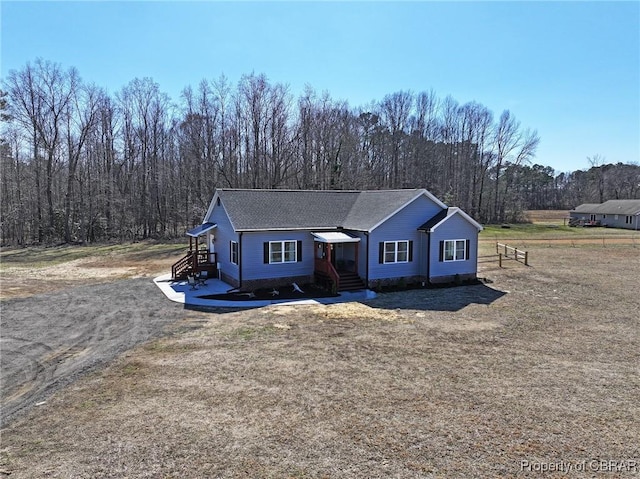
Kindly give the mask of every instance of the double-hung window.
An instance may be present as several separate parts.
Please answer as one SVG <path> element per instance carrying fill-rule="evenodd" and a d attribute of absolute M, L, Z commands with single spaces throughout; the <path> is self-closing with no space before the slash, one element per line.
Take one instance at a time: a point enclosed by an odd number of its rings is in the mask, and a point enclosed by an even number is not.
<path fill-rule="evenodd" d="M 234 241 L 230 241 L 230 259 L 231 263 L 237 265 L 239 264 L 238 243 Z"/>
<path fill-rule="evenodd" d="M 467 240 L 445 240 L 443 246 L 443 261 L 462 261 L 467 259 Z"/>
<path fill-rule="evenodd" d="M 287 240 L 283 241 L 273 241 L 269 242 L 269 263 L 292 263 L 297 261 L 297 241 L 293 240 Z"/>
<path fill-rule="evenodd" d="M 393 263 L 405 263 L 410 261 L 409 254 L 409 240 L 403 240 L 401 241 L 394 241 L 384 242 L 384 264 Z"/>

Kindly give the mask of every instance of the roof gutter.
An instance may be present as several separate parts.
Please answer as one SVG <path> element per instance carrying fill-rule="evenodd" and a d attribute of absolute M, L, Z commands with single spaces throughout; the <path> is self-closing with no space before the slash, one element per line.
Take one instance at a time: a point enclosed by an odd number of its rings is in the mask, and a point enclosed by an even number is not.
<path fill-rule="evenodd" d="M 243 265 L 242 256 L 243 252 L 242 241 L 243 233 L 239 231 L 239 239 L 238 246 L 239 250 L 238 255 L 239 255 L 238 262 L 239 262 L 238 269 L 238 275 L 239 289 L 242 290 L 242 273 Z"/>
<path fill-rule="evenodd" d="M 235 232 L 266 232 L 275 231 L 279 232 L 284 231 L 321 231 L 319 232 L 326 231 L 346 230 L 367 232 L 367 230 L 363 230 L 352 228 L 344 228 L 340 226 L 333 227 L 321 226 L 319 227 L 293 227 L 271 228 L 248 228 L 234 229 Z"/>

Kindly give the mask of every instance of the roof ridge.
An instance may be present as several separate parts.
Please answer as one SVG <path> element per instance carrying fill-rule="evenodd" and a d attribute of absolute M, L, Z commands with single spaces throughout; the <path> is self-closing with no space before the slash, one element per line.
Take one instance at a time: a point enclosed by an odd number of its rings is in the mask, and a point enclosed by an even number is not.
<path fill-rule="evenodd" d="M 372 193 L 405 192 L 412 191 L 416 191 L 427 190 L 424 188 L 406 188 L 384 189 L 367 189 L 363 190 L 351 189 L 340 190 L 322 189 L 280 189 L 258 188 L 216 188 L 217 191 L 239 191 L 262 192 L 294 192 L 317 193 L 363 193 L 367 192 Z"/>
<path fill-rule="evenodd" d="M 359 193 L 367 190 L 327 190 L 305 189 L 279 189 L 257 188 L 217 188 L 217 191 L 234 191 L 257 192 L 293 192 L 316 193 Z"/>

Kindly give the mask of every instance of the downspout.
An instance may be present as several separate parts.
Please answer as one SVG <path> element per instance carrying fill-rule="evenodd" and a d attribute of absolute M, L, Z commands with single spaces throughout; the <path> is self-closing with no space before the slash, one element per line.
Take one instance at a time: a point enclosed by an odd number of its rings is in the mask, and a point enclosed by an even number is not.
<path fill-rule="evenodd" d="M 365 265 L 365 283 L 367 288 L 369 288 L 369 255 L 370 245 L 369 236 L 369 232 L 364 232 L 364 234 L 366 238 L 367 246 L 366 244 L 365 257 L 366 262 Z"/>
<path fill-rule="evenodd" d="M 242 270 L 243 264 L 242 257 L 243 251 L 242 242 L 243 232 L 239 232 L 239 240 L 238 245 L 239 249 L 238 256 L 238 263 L 239 261 L 238 269 L 239 275 L 238 273 L 239 288 L 241 291 L 242 287 Z"/>
<path fill-rule="evenodd" d="M 427 259 L 428 257 L 427 264 L 427 285 L 431 285 L 431 276 L 430 272 L 431 268 L 431 231 L 426 231 L 427 243 Z"/>

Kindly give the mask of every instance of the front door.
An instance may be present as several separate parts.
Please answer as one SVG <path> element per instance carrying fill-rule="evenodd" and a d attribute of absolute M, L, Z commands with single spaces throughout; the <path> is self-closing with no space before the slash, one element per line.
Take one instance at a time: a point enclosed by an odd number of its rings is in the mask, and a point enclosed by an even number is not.
<path fill-rule="evenodd" d="M 334 258 L 334 265 L 338 271 L 343 271 L 357 273 L 357 255 L 358 243 L 348 243 L 338 243 L 334 245 L 334 249 L 332 252 L 332 258 Z"/>
<path fill-rule="evenodd" d="M 335 243 L 315 242 L 316 260 L 329 262 L 337 271 L 344 271 L 357 273 L 358 269 L 358 243 L 351 242 L 339 243 Z"/>

